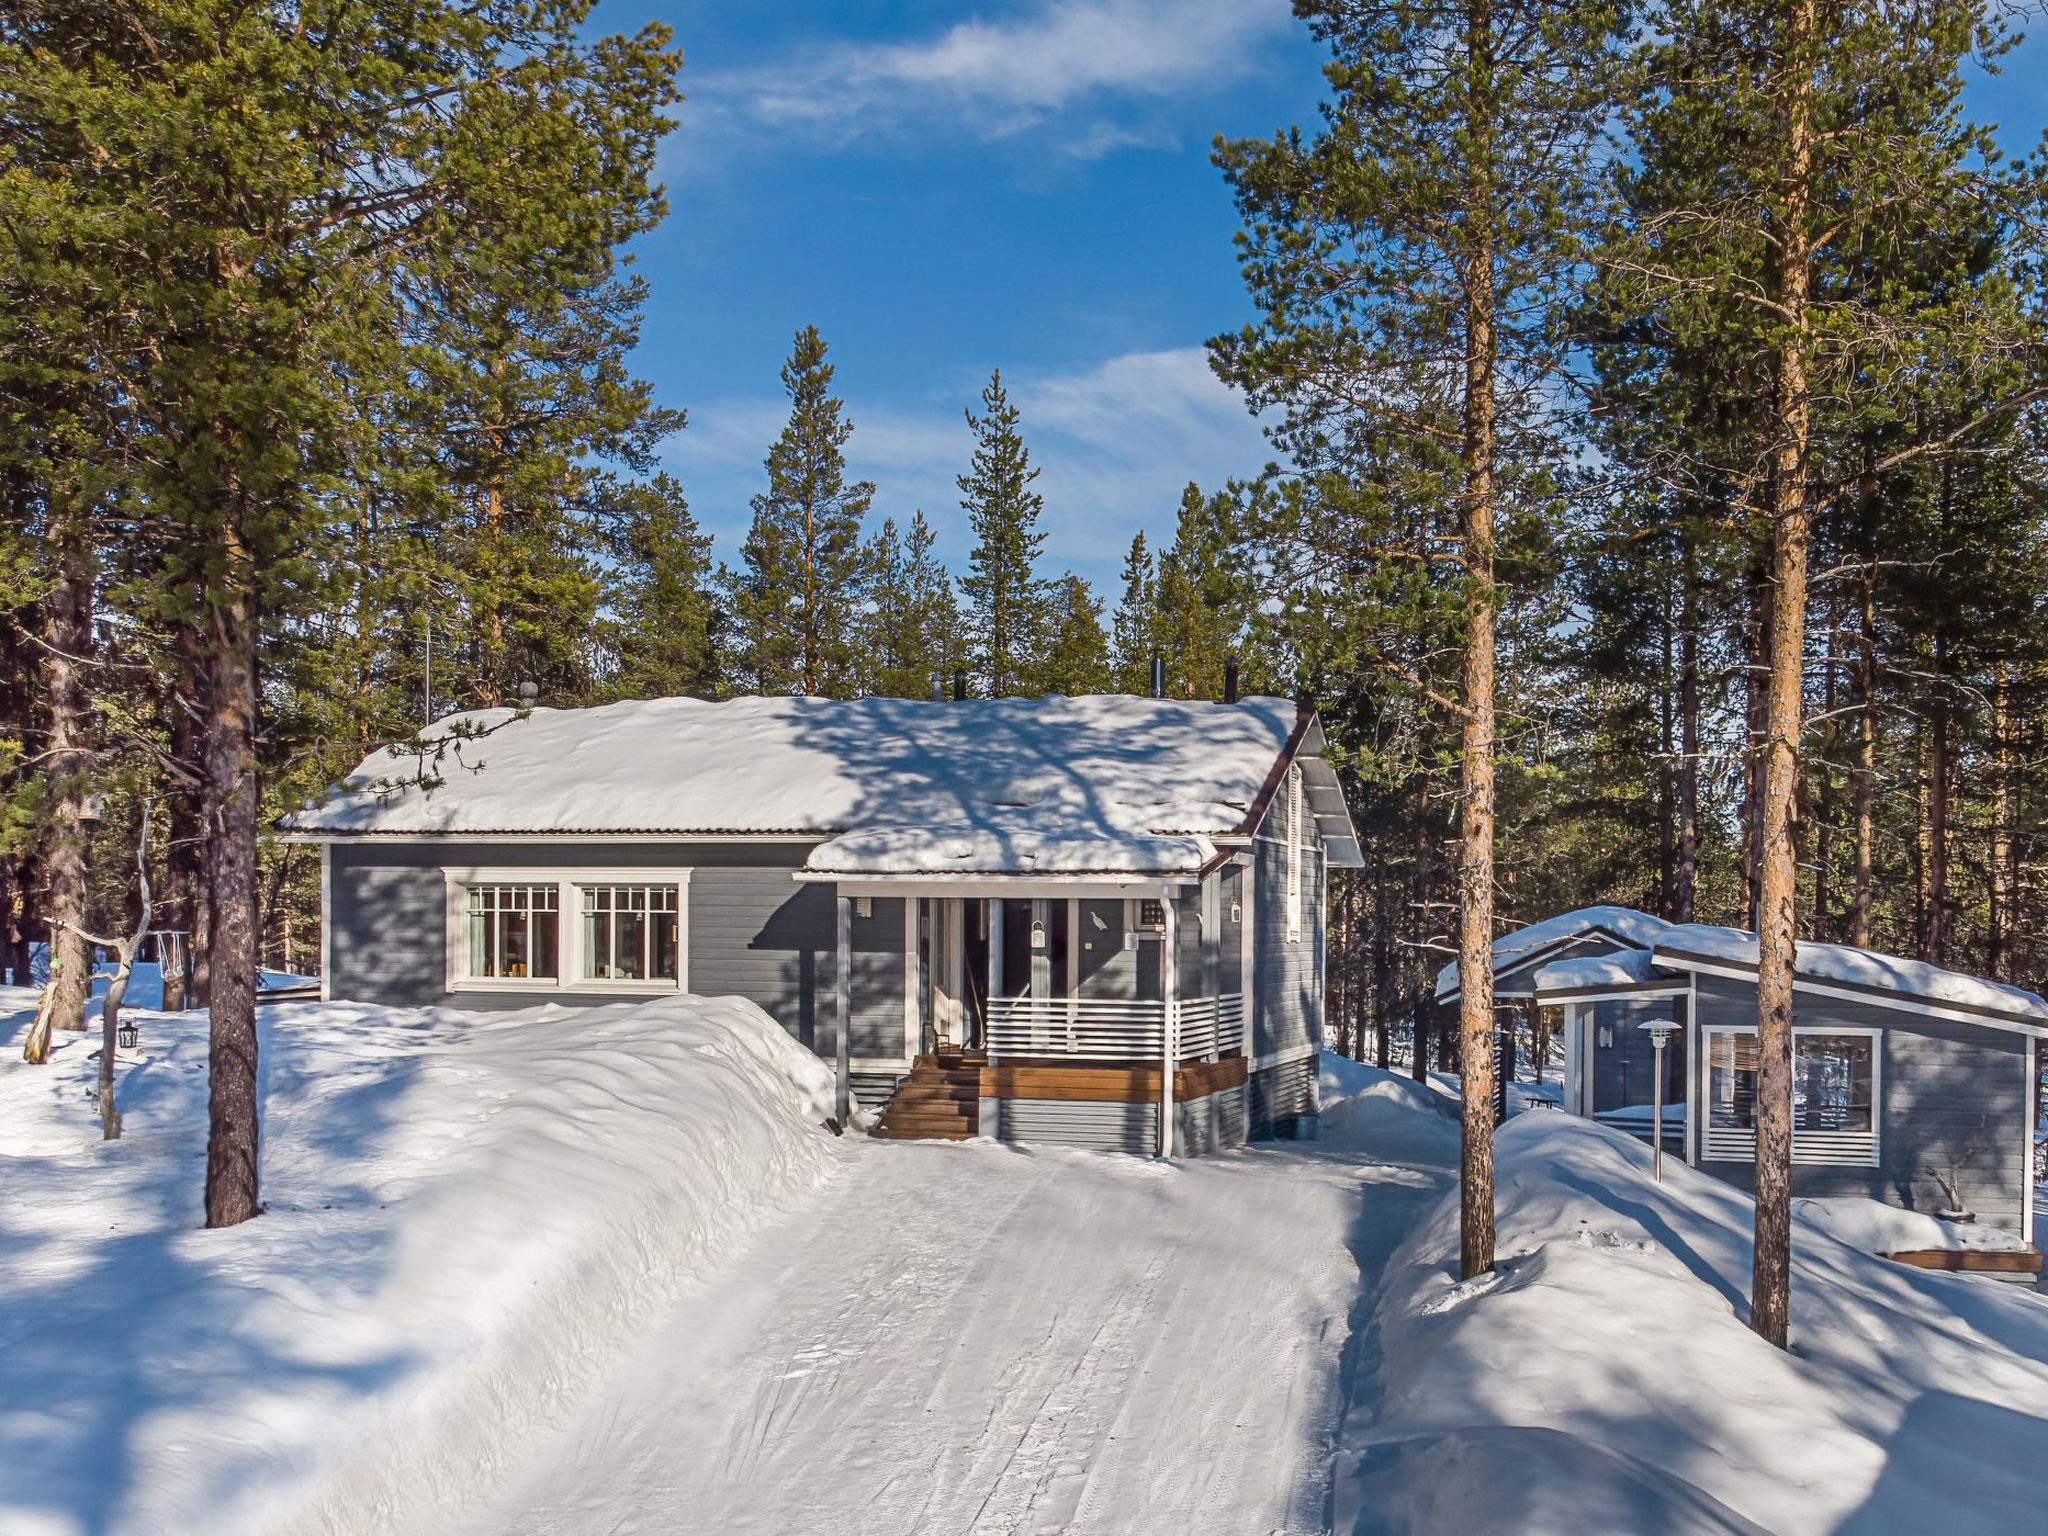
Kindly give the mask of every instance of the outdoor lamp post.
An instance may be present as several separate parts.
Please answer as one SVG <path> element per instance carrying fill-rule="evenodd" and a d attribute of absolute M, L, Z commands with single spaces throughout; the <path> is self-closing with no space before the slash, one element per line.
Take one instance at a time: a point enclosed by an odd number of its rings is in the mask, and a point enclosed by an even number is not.
<path fill-rule="evenodd" d="M 1640 1026 L 1651 1034 L 1653 1047 L 1653 1180 L 1661 1183 L 1663 1154 L 1662 1126 L 1665 1076 L 1664 1065 L 1666 1048 L 1676 1027 L 1674 1022 L 1666 1020 L 1655 1020 Z"/>

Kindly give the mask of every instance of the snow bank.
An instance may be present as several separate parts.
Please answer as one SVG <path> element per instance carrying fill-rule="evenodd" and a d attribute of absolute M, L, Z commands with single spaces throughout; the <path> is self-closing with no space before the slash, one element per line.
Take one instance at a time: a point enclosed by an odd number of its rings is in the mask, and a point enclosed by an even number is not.
<path fill-rule="evenodd" d="M 1794 1218 L 1844 1244 L 1870 1254 L 1884 1254 L 1924 1250 L 1972 1250 L 2027 1251 L 2030 1247 L 2017 1232 L 1976 1222 L 1945 1222 L 1928 1213 L 1908 1211 L 1865 1197 L 1805 1197 L 1793 1200 Z"/>
<path fill-rule="evenodd" d="M 13 1536 L 178 1531 L 291 1533 L 439 1530 L 535 1426 L 555 1420 L 678 1288 L 717 1266 L 753 1225 L 829 1175 L 836 1145 L 817 1125 L 832 1103 L 830 1071 L 745 1001 L 685 998 L 575 1012 L 553 1007 L 504 1016 L 301 1003 L 262 1010 L 267 1215 L 227 1232 L 200 1230 L 206 1087 L 204 1015 L 142 1014 L 140 1050 L 122 1055 L 123 1140 L 99 1143 L 89 1101 L 91 1039 L 65 1035 L 46 1069 L 15 1059 L 33 994 L 7 988 L 0 1000 L 0 1150 L 10 1172 L 0 1199 L 0 1526 Z"/>
<path fill-rule="evenodd" d="M 1921 962 L 1848 946 L 1801 941 L 1796 945 L 1796 966 L 1799 976 L 1889 991 L 1933 1002 L 1947 1002 L 2017 1017 L 2035 1023 L 2048 1023 L 2048 1001 L 2031 991 Z M 1745 930 L 1697 924 L 1672 927 L 1655 943 L 1659 962 L 1693 959 L 1730 962 L 1753 969 L 1760 961 L 1757 935 Z"/>
<path fill-rule="evenodd" d="M 1320 1142 L 1339 1148 L 1366 1151 L 1383 1160 L 1434 1168 L 1454 1168 L 1458 1161 L 1460 1129 L 1458 1103 L 1432 1087 L 1329 1051 L 1319 1060 Z"/>
<path fill-rule="evenodd" d="M 1942 1530 L 1950 1536 L 2039 1528 L 2039 1468 L 2048 1462 L 2048 1306 L 2035 1294 L 1985 1280 L 1920 1272 L 1865 1255 L 1803 1221 L 1796 1242 L 1791 1353 L 1771 1349 L 1746 1328 L 1752 1206 L 1739 1191 L 1670 1159 L 1661 1186 L 1648 1179 L 1649 1149 L 1632 1139 L 1564 1114 L 1529 1114 L 1509 1122 L 1497 1137 L 1499 1265 L 1494 1276 L 1459 1283 L 1456 1199 L 1446 1199 L 1390 1260 L 1371 1324 L 1379 1393 L 1368 1423 L 1351 1427 L 1336 1480 L 1339 1531 L 1467 1529 L 1581 1536 L 1590 1531 L 1823 1533 Z"/>
<path fill-rule="evenodd" d="M 296 828 L 346 833 L 613 832 L 839 832 L 886 826 L 1002 834 L 1118 837 L 1215 833 L 1238 830 L 1294 731 L 1298 707 L 1286 700 L 1256 697 L 1232 705 L 1117 696 L 931 702 L 897 699 L 742 698 L 716 703 L 684 698 L 631 701 L 579 710 L 486 711 L 448 717 L 427 733 L 446 744 L 439 757 L 392 750 L 372 754 L 324 804 L 286 819 Z"/>
<path fill-rule="evenodd" d="M 1650 914 L 1622 906 L 1597 905 L 1558 914 L 1518 928 L 1496 939 L 1491 947 L 1493 969 L 1498 972 L 1524 957 L 1563 941 L 1600 931 L 1626 944 L 1648 950 L 1672 925 Z M 1457 963 L 1453 962 L 1439 969 L 1434 990 L 1439 999 L 1457 991 Z"/>

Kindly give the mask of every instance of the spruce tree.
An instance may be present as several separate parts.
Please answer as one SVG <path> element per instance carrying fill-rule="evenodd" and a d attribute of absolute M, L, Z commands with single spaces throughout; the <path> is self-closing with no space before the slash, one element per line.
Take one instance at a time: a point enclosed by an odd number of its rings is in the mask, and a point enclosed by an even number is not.
<path fill-rule="evenodd" d="M 1046 646 L 1032 673 L 1033 693 L 1075 696 L 1107 691 L 1111 683 L 1108 642 L 1101 620 L 1103 605 L 1082 577 L 1069 572 L 1053 583 L 1050 596 Z"/>
<path fill-rule="evenodd" d="M 1155 632 L 1157 648 L 1165 663 L 1168 696 L 1197 699 L 1221 697 L 1226 664 L 1236 649 L 1246 598 L 1231 568 L 1229 533 L 1224 521 L 1228 505 L 1228 494 L 1209 499 L 1191 481 L 1182 494 L 1173 545 L 1158 561 Z"/>
<path fill-rule="evenodd" d="M 949 677 L 959 655 L 959 620 L 952 581 L 936 551 L 936 535 L 920 510 L 914 512 L 907 534 L 899 534 L 893 519 L 886 520 L 870 551 L 869 564 L 873 582 L 870 609 L 863 629 L 864 692 L 889 696 L 926 698 Z"/>
<path fill-rule="evenodd" d="M 1048 642 L 1049 594 L 1035 567 L 1046 537 L 1037 527 L 1043 502 L 1032 486 L 1038 475 L 1019 431 L 1019 412 L 1006 395 L 998 369 L 982 393 L 982 415 L 965 412 L 975 443 L 971 470 L 957 479 L 974 544 L 969 557 L 969 573 L 958 581 L 966 601 L 964 627 L 972 663 L 988 696 L 998 697 L 1013 693 L 1031 676 Z"/>
<path fill-rule="evenodd" d="M 678 483 L 661 474 L 646 484 L 626 484 L 612 487 L 617 504 L 612 514 L 618 594 L 606 637 L 610 658 L 602 693 L 619 698 L 716 695 L 719 673 L 716 654 L 714 605 L 709 586 L 712 540 L 700 531 Z"/>
<path fill-rule="evenodd" d="M 1150 689 L 1149 664 L 1158 641 L 1159 620 L 1156 566 L 1142 530 L 1135 534 L 1121 571 L 1122 595 L 1112 617 L 1110 652 L 1113 683 L 1119 691 L 1132 694 L 1146 694 Z"/>
<path fill-rule="evenodd" d="M 863 524 L 875 490 L 871 482 L 846 482 L 844 449 L 854 427 L 831 390 L 835 372 L 816 326 L 799 330 L 781 376 L 791 404 L 789 420 L 767 457 L 768 490 L 752 499 L 753 520 L 741 551 L 743 568 L 726 576 L 734 622 L 734 663 L 746 686 L 757 692 L 846 697 L 858 688 L 854 621 L 862 603 L 867 574 Z"/>

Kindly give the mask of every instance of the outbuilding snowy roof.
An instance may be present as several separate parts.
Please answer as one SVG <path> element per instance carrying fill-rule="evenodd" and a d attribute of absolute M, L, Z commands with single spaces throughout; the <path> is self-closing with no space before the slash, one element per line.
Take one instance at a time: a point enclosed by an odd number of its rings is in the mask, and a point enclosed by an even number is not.
<path fill-rule="evenodd" d="M 1661 919 L 1635 909 L 1611 905 L 1595 905 L 1562 913 L 1518 928 L 1497 938 L 1491 946 L 1493 970 L 1497 974 L 1544 952 L 1569 948 L 1574 942 L 1604 935 L 1621 945 L 1648 950 L 1671 925 Z M 1458 992 L 1457 964 L 1446 964 L 1436 976 L 1435 995 L 1441 1000 Z"/>
<path fill-rule="evenodd" d="M 1955 1016 L 2038 1027 L 2048 1026 L 2048 1000 L 2021 988 L 1918 961 L 1849 946 L 1800 940 L 1795 949 L 1795 969 L 1799 979 L 1866 995 L 1876 1004 L 1901 1000 L 1942 1009 Z M 1544 966 L 1534 978 L 1538 996 L 1551 997 L 1607 991 L 1623 993 L 1660 979 L 1677 980 L 1690 970 L 1711 969 L 1753 975 L 1759 961 L 1759 941 L 1752 931 L 1703 924 L 1664 925 L 1647 950 L 1630 950 L 1603 956 L 1569 958 Z"/>
<path fill-rule="evenodd" d="M 952 701 L 747 697 L 717 703 L 676 697 L 570 710 L 482 711 L 448 717 L 426 732 L 431 752 L 407 744 L 374 753 L 322 802 L 284 819 L 286 831 L 322 837 L 643 834 L 656 836 L 814 834 L 824 839 L 807 868 L 824 873 L 1191 873 L 1214 855 L 1210 837 L 1244 832 L 1278 785 L 1291 754 L 1302 761 L 1310 805 L 1339 865 L 1356 861 L 1356 843 L 1312 713 L 1275 697 L 1224 704 L 1118 696 Z"/>
<path fill-rule="evenodd" d="M 2037 1023 L 2048 1023 L 2048 1001 L 2032 991 L 1922 962 L 1854 947 L 1801 940 L 1795 947 L 1795 966 L 1798 977 L 1874 993 L 1889 994 Z M 1697 924 L 1672 926 L 1655 944 L 1655 958 L 1660 967 L 1688 969 L 1687 961 L 1726 965 L 1752 972 L 1760 960 L 1757 934 L 1739 929 Z"/>

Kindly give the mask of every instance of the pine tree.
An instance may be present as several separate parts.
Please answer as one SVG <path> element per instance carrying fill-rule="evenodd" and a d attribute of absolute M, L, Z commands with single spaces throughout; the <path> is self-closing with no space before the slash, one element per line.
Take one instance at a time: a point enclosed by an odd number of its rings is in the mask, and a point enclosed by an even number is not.
<path fill-rule="evenodd" d="M 2005 402 L 1947 434 L 1873 452 L 1870 429 L 1884 433 L 1897 380 L 1931 364 L 1981 377 L 2002 372 L 2021 333 L 2004 285 L 1952 261 L 1933 283 L 1894 280 L 1894 253 L 1942 249 L 1926 238 L 1963 207 L 2012 207 L 2024 180 L 1999 173 L 1989 136 L 1960 117 L 1961 61 L 1975 49 L 1999 50 L 2001 34 L 1989 6 L 1966 1 L 1923 8 L 1905 29 L 1889 6 L 1688 2 L 1672 5 L 1646 51 L 1653 88 L 1633 119 L 1639 157 L 1620 172 L 1633 206 L 1655 210 L 1625 230 L 1608 260 L 1619 295 L 1658 315 L 1682 343 L 1736 360 L 1756 382 L 1753 432 L 1727 469 L 1759 554 L 1753 675 L 1758 678 L 1752 839 L 1759 941 L 1756 1233 L 1750 1326 L 1782 1348 L 1789 1326 L 1794 961 L 1800 898 L 1796 817 L 1803 784 L 1810 544 L 1829 507 L 1830 443 L 1846 438 L 1847 481 L 1878 485 L 1889 472 L 1940 454 L 1998 415 Z"/>
<path fill-rule="evenodd" d="M 825 342 L 814 325 L 799 331 L 781 376 L 792 405 L 788 423 L 767 456 L 769 490 L 753 498 L 753 521 L 741 551 L 744 568 L 726 577 L 734 619 L 735 666 L 748 687 L 758 692 L 844 697 L 858 687 L 853 631 L 866 579 L 863 523 L 875 490 L 869 481 L 846 483 L 844 449 L 854 427 L 831 389 L 835 373 Z"/>
<path fill-rule="evenodd" d="M 1258 404 L 1285 407 L 1281 439 L 1306 477 L 1370 444 L 1391 450 L 1424 472 L 1403 494 L 1419 494 L 1450 515 L 1460 566 L 1461 669 L 1455 697 L 1429 689 L 1460 721 L 1459 954 L 1463 1101 L 1461 1268 L 1468 1277 L 1493 1267 L 1492 1046 L 1495 1026 L 1490 965 L 1495 890 L 1497 539 L 1521 498 L 1541 496 L 1553 447 L 1541 414 L 1542 382 L 1563 372 L 1566 352 L 1556 322 L 1569 296 L 1594 190 L 1590 176 L 1604 105 L 1615 12 L 1600 1 L 1468 0 L 1458 4 L 1307 0 L 1296 8 L 1332 53 L 1325 130 L 1307 143 L 1296 131 L 1218 151 L 1244 216 L 1239 259 L 1262 318 L 1213 346 L 1219 371 Z"/>
<path fill-rule="evenodd" d="M 1035 568 L 1046 536 L 1037 528 L 1043 498 L 1031 488 L 1038 475 L 1018 429 L 1019 412 L 1008 399 L 998 370 L 982 393 L 982 415 L 967 410 L 966 421 L 976 441 L 970 473 L 956 477 L 975 543 L 969 557 L 970 573 L 958 581 L 966 602 L 965 631 L 973 664 L 987 695 L 995 698 L 1016 692 L 1032 673 L 1048 641 L 1048 589 Z"/>
<path fill-rule="evenodd" d="M 1101 621 L 1103 606 L 1083 578 L 1068 572 L 1052 584 L 1047 644 L 1032 673 L 1032 692 L 1043 695 L 1080 695 L 1104 692 L 1111 686 L 1108 641 Z"/>

